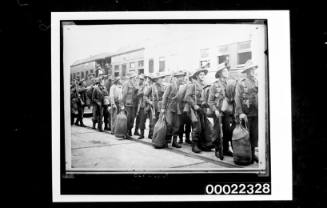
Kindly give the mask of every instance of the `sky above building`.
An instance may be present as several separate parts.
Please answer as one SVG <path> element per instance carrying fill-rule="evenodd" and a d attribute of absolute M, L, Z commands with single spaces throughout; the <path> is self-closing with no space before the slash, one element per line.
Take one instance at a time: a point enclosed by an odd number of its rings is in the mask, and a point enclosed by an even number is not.
<path fill-rule="evenodd" d="M 251 39 L 251 35 L 255 29 L 257 25 L 241 24 L 145 24 L 141 25 L 137 24 L 131 25 L 85 25 L 81 26 L 75 25 L 65 25 L 63 31 L 63 46 L 64 68 L 69 69 L 72 64 L 78 60 L 83 59 L 102 53 L 113 53 L 124 48 L 137 48 L 157 45 L 174 42 L 179 43 L 182 41 L 196 41 L 201 40 L 202 43 L 213 44 L 217 45 L 222 44 L 226 44 L 241 41 L 245 41 Z"/>

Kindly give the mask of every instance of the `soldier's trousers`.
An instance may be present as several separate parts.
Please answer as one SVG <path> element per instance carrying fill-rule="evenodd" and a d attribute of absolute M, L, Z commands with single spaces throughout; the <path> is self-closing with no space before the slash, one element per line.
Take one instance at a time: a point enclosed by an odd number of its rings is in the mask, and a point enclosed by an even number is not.
<path fill-rule="evenodd" d="M 259 146 L 258 145 L 258 116 L 248 116 L 248 123 L 249 135 L 251 146 L 253 156 L 255 153 L 255 147 Z"/>
<path fill-rule="evenodd" d="M 125 107 L 127 114 L 127 129 L 130 133 L 132 129 L 134 124 L 135 116 L 135 107 L 133 106 L 127 106 Z"/>
<path fill-rule="evenodd" d="M 228 151 L 229 143 L 230 141 L 231 143 L 233 131 L 235 127 L 235 122 L 234 118 L 232 114 L 224 113 L 224 115 L 222 117 L 222 121 L 223 139 L 223 148 L 224 152 Z"/>
<path fill-rule="evenodd" d="M 78 105 L 77 111 L 78 111 L 76 123 L 78 124 L 79 122 L 81 126 L 83 123 L 84 110 L 84 106 L 80 105 Z"/>
<path fill-rule="evenodd" d="M 98 122 L 97 118 L 98 120 L 97 113 L 97 104 L 93 103 L 92 106 L 92 119 L 93 123 L 97 123 Z"/>
<path fill-rule="evenodd" d="M 177 136 L 179 135 L 180 121 L 180 116 L 176 113 L 178 112 L 174 112 L 169 109 L 166 112 L 166 118 L 167 128 L 166 139 L 169 143 L 171 141 L 171 137 L 173 136 Z"/>
<path fill-rule="evenodd" d="M 143 130 L 144 132 L 146 120 L 147 116 L 147 112 L 145 112 L 145 108 L 140 108 L 139 113 L 136 119 L 136 125 L 135 130 L 139 129 L 138 128 L 142 131 Z"/>
<path fill-rule="evenodd" d="M 188 112 L 183 112 L 180 116 L 179 114 L 180 119 L 179 136 L 180 139 L 183 139 L 183 135 L 185 132 L 185 135 L 189 135 L 191 132 L 191 127 L 192 123 L 190 118 L 187 113 Z"/>
<path fill-rule="evenodd" d="M 200 147 L 205 147 L 209 146 L 208 144 L 212 141 L 206 141 L 204 127 L 205 124 L 206 114 L 201 110 L 197 111 L 194 111 L 197 120 L 195 123 L 193 120 L 192 125 L 192 142 L 197 144 Z"/>
<path fill-rule="evenodd" d="M 104 123 L 106 126 L 107 124 L 110 129 L 110 113 L 108 109 L 109 106 L 108 105 L 104 105 L 103 108 L 103 115 L 104 119 L 103 119 L 104 121 Z"/>
<path fill-rule="evenodd" d="M 140 128 L 140 124 L 141 120 L 142 112 L 144 108 L 140 108 L 139 111 L 138 115 L 136 115 L 137 111 L 137 105 L 135 108 L 135 118 L 136 116 L 135 121 L 135 127 L 134 131 L 138 131 Z"/>
<path fill-rule="evenodd" d="M 111 112 L 111 117 L 110 115 L 111 121 L 111 132 L 114 133 L 115 127 L 115 123 L 116 119 L 119 109 L 118 110 L 119 106 L 119 103 L 117 103 L 119 102 L 115 103 L 117 108 L 114 108 L 112 105 Z"/>
<path fill-rule="evenodd" d="M 95 109 L 95 120 L 98 124 L 98 128 L 101 129 L 102 127 L 103 110 L 103 106 L 101 105 L 94 104 L 96 105 L 94 105 Z"/>
<path fill-rule="evenodd" d="M 221 132 L 220 127 L 221 123 L 219 119 L 216 115 L 213 115 L 213 123 L 214 121 L 213 129 L 214 141 L 215 149 L 222 153 L 223 149 L 223 138 L 221 136 Z"/>

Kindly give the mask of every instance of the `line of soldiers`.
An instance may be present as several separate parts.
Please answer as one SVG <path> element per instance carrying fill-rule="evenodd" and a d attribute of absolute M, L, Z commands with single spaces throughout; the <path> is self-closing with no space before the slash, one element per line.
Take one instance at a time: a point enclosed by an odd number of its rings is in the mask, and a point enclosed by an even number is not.
<path fill-rule="evenodd" d="M 233 130 L 236 124 L 244 120 L 248 122 L 253 161 L 258 161 L 254 151 L 258 144 L 258 109 L 257 102 L 258 89 L 257 80 L 255 76 L 255 69 L 258 67 L 249 60 L 245 65 L 242 72 L 246 74 L 246 77 L 239 80 L 235 80 L 229 77 L 228 65 L 220 64 L 215 75 L 217 80 L 213 83 L 209 85 L 205 84 L 204 80 L 209 70 L 203 68 L 195 70 L 191 75 L 181 71 L 170 74 L 156 74 L 155 76 L 132 73 L 128 74 L 128 80 L 122 83 L 119 78 L 114 79 L 109 91 L 104 86 L 104 80 L 100 79 L 94 81 L 93 85 L 88 90 L 82 80 L 77 90 L 72 91 L 72 99 L 81 99 L 89 97 L 93 106 L 93 129 L 98 123 L 98 129 L 102 132 L 102 119 L 105 124 L 105 130 L 111 130 L 112 135 L 115 130 L 115 121 L 117 114 L 121 109 L 127 111 L 127 138 L 131 137 L 132 133 L 139 136 L 138 139 L 145 138 L 145 128 L 146 120 L 149 119 L 149 129 L 148 138 L 152 139 L 154 126 L 159 118 L 160 114 L 165 115 L 167 130 L 166 136 L 167 144 L 171 142 L 173 148 L 180 148 L 185 133 L 185 142 L 192 145 L 192 151 L 196 153 L 203 151 L 211 151 L 214 147 L 216 157 L 223 159 L 224 155 L 233 156 L 230 147 Z M 212 117 L 214 121 L 214 125 L 212 131 L 212 135 L 205 136 L 209 126 L 206 122 L 208 117 Z M 83 125 L 83 114 L 79 112 L 83 110 L 83 105 L 79 104 L 77 119 L 77 124 Z M 134 132 L 131 131 L 135 125 Z"/>

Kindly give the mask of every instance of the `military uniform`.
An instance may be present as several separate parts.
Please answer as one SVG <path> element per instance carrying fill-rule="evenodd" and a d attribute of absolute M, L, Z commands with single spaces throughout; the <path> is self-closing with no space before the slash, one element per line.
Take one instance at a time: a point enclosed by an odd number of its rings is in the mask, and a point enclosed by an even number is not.
<path fill-rule="evenodd" d="M 136 108 L 135 107 L 135 103 L 137 99 L 137 92 L 138 90 L 132 80 L 128 80 L 128 81 L 124 83 L 122 91 L 122 101 L 126 109 L 127 113 L 127 125 L 128 135 L 131 136 L 132 134 L 131 130 L 132 130 L 134 123 L 135 116 L 136 112 L 135 113 Z"/>
<path fill-rule="evenodd" d="M 208 104 L 213 114 L 214 124 L 215 148 L 216 154 L 218 157 L 217 153 L 219 152 L 219 156 L 222 160 L 223 156 L 223 150 L 228 150 L 228 143 L 229 139 L 230 138 L 226 137 L 229 134 L 225 127 L 225 133 L 223 128 L 227 125 L 223 125 L 223 120 L 226 121 L 228 120 L 223 118 L 223 113 L 221 110 L 223 101 L 225 97 L 225 92 L 227 85 L 227 80 L 225 79 L 219 78 L 219 79 L 215 81 L 212 85 L 209 90 L 209 93 Z M 214 113 L 217 111 L 219 112 L 219 116 L 218 116 Z M 223 134 L 225 137 L 223 140 Z"/>
<path fill-rule="evenodd" d="M 180 118 L 179 137 L 179 143 L 183 143 L 183 135 L 185 132 L 185 140 L 187 143 L 191 143 L 190 139 L 191 127 L 191 121 L 189 115 L 189 109 L 185 106 L 188 105 L 184 100 L 187 88 L 191 85 L 187 84 L 184 84 L 179 87 L 179 89 L 177 97 L 178 102 L 181 113 Z"/>
<path fill-rule="evenodd" d="M 110 89 L 110 95 L 111 111 L 111 133 L 114 134 L 115 127 L 115 123 L 117 115 L 121 106 L 122 92 L 122 86 L 119 84 L 113 84 Z"/>
<path fill-rule="evenodd" d="M 86 87 L 82 86 L 78 86 L 77 89 L 78 103 L 77 101 L 78 113 L 76 123 L 75 123 L 76 125 L 85 126 L 83 122 L 84 112 L 84 110 L 87 98 L 86 93 Z"/>
<path fill-rule="evenodd" d="M 187 89 L 185 97 L 185 101 L 190 105 L 191 109 L 191 117 L 194 111 L 194 115 L 196 117 L 192 119 L 192 146 L 193 144 L 192 150 L 197 153 L 198 153 L 202 150 L 206 150 L 211 142 L 212 141 L 207 141 L 204 135 L 204 127 L 205 123 L 206 115 L 203 109 L 201 109 L 202 101 L 203 100 L 202 96 L 205 85 L 201 83 L 196 80 L 193 81 L 193 82 Z M 197 106 L 201 108 L 197 109 L 194 107 Z"/>
<path fill-rule="evenodd" d="M 173 137 L 173 146 L 178 148 L 182 147 L 176 143 L 177 137 L 179 134 L 180 122 L 180 118 L 181 112 L 180 105 L 178 102 L 177 96 L 179 89 L 179 85 L 175 83 L 171 83 L 166 89 L 163 95 L 162 109 L 166 110 L 165 111 L 167 126 L 167 131 L 166 138 L 167 142 L 171 142 L 171 137 Z"/>
<path fill-rule="evenodd" d="M 94 123 L 98 123 L 98 127 L 99 131 L 103 131 L 102 126 L 102 121 L 104 109 L 104 105 L 103 100 L 104 102 L 104 96 L 108 94 L 104 86 L 99 85 L 99 86 L 94 88 L 92 96 L 92 98 L 94 105 L 93 107 L 95 108 L 95 116 L 94 120 L 97 121 Z M 94 126 L 95 128 L 95 125 Z"/>
<path fill-rule="evenodd" d="M 74 123 L 75 117 L 77 117 L 78 113 L 78 95 L 77 90 L 75 84 L 73 84 L 71 88 L 71 125 L 75 124 Z"/>
<path fill-rule="evenodd" d="M 153 133 L 153 129 L 155 125 L 159 118 L 162 102 L 162 100 L 164 92 L 164 86 L 161 84 L 157 83 L 153 83 L 152 88 L 152 104 L 154 115 L 152 121 L 152 125 L 151 123 L 152 130 L 151 130 Z"/>
<path fill-rule="evenodd" d="M 144 138 L 144 132 L 145 126 L 141 126 L 141 120 L 144 115 L 144 108 L 145 106 L 143 98 L 144 92 L 144 88 L 145 86 L 144 81 L 143 83 L 138 85 L 137 90 L 137 94 L 135 104 L 136 120 L 134 132 L 134 135 L 139 135 L 138 129 L 139 130 L 140 128 L 141 132 L 141 137 Z"/>
<path fill-rule="evenodd" d="M 243 113 L 246 114 L 248 120 L 248 124 L 250 139 L 252 149 L 252 153 L 254 157 L 255 155 L 255 149 L 258 145 L 258 83 L 256 78 L 254 77 L 248 77 L 241 80 L 237 87 L 236 94 L 236 117 Z"/>
<path fill-rule="evenodd" d="M 140 121 L 140 126 L 143 126 L 143 124 L 145 129 L 146 119 L 149 118 L 149 129 L 148 138 L 151 139 L 152 139 L 153 131 L 153 126 L 152 128 L 153 122 L 153 117 L 154 115 L 152 97 L 152 85 L 146 85 L 144 89 L 143 99 L 144 105 L 144 112 L 143 116 Z"/>

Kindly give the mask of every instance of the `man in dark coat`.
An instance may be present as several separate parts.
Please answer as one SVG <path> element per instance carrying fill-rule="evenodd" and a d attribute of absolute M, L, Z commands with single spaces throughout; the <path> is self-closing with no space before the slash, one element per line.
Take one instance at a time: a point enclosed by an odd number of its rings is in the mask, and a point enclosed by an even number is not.
<path fill-rule="evenodd" d="M 128 133 L 127 131 L 127 136 L 130 137 L 132 136 L 132 129 L 134 124 L 135 114 L 136 114 L 135 110 L 135 102 L 137 99 L 137 93 L 138 89 L 136 83 L 136 78 L 137 74 L 134 72 L 135 73 L 131 73 L 128 75 L 129 79 L 123 84 L 122 95 L 122 102 L 126 110 L 127 114 L 127 127 Z"/>
<path fill-rule="evenodd" d="M 178 94 L 180 86 L 183 84 L 183 80 L 185 75 L 185 72 L 176 72 L 175 74 L 174 72 L 171 82 L 166 89 L 163 96 L 163 103 L 161 107 L 161 112 L 166 114 L 167 130 L 166 139 L 169 143 L 171 139 L 172 136 L 172 146 L 176 148 L 181 148 L 181 145 L 177 143 L 177 136 L 179 135 L 179 131 L 181 120 L 180 122 L 180 117 L 182 113 L 181 108 L 180 109 L 181 103 L 179 99 L 178 101 Z"/>
<path fill-rule="evenodd" d="M 75 123 L 75 125 L 79 125 L 83 127 L 85 126 L 83 122 L 84 110 L 87 98 L 86 95 L 86 84 L 85 80 L 81 80 L 79 83 L 78 87 L 76 88 L 77 92 L 77 100 L 78 112 L 77 119 Z"/>
<path fill-rule="evenodd" d="M 98 81 L 99 83 L 98 87 L 95 87 L 92 95 L 92 99 L 94 104 L 96 117 L 96 120 L 98 124 L 98 129 L 99 131 L 103 131 L 102 126 L 103 113 L 104 103 L 104 96 L 107 94 L 104 85 L 104 81 L 101 79 Z"/>
<path fill-rule="evenodd" d="M 258 162 L 258 158 L 255 154 L 255 149 L 258 145 L 258 84 L 257 80 L 255 76 L 255 71 L 258 67 L 257 65 L 253 64 L 251 60 L 245 64 L 244 69 L 241 73 L 246 73 L 246 78 L 242 79 L 239 83 L 236 88 L 236 110 L 235 115 L 239 120 L 243 119 L 248 121 L 249 134 L 250 138 L 252 155 L 253 161 L 251 162 Z"/>

